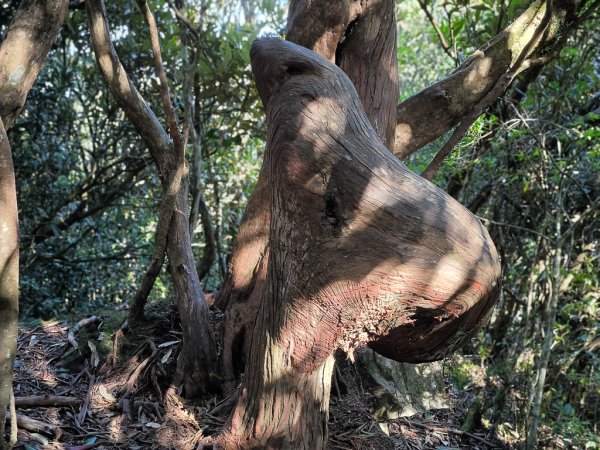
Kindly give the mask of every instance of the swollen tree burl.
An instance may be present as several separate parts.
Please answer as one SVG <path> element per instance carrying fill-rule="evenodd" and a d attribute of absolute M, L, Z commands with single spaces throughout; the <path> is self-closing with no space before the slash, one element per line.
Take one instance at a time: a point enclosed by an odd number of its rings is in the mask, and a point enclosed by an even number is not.
<path fill-rule="evenodd" d="M 252 70 L 267 114 L 268 138 L 266 161 L 271 203 L 270 254 L 264 291 L 254 333 L 244 384 L 224 438 L 225 447 L 259 448 L 324 448 L 334 350 L 340 348 L 351 354 L 357 346 L 368 345 L 386 357 L 409 363 L 439 360 L 468 339 L 488 315 L 499 293 L 500 266 L 497 252 L 484 226 L 464 207 L 431 183 L 408 170 L 383 144 L 367 118 L 353 85 L 344 72 L 321 56 L 295 44 L 271 38 L 254 41 L 251 52 Z"/>

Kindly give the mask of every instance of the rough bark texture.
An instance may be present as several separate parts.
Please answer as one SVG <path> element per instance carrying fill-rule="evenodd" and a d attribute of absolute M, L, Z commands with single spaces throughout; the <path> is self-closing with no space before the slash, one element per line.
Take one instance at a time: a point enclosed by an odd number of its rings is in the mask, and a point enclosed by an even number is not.
<path fill-rule="evenodd" d="M 6 421 L 5 416 L 12 390 L 12 384 L 13 366 L 16 349 L 18 322 L 19 239 L 18 228 L 18 213 L 14 170 L 9 141 L 0 117 L 0 449 L 5 448 L 4 434 Z"/>
<path fill-rule="evenodd" d="M 349 75 L 355 86 L 361 86 L 359 95 L 366 108 L 367 116 L 386 145 L 392 148 L 396 123 L 395 113 L 398 88 L 394 2 L 390 0 L 311 2 L 304 0 L 292 0 L 289 9 L 287 31 L 288 40 L 317 52 L 332 62 L 336 61 Z M 250 343 L 250 338 L 264 286 L 267 265 L 270 203 L 265 165 L 264 164 L 244 215 L 234 247 L 223 288 L 215 305 L 226 312 L 222 360 L 226 390 L 230 391 L 235 384 L 235 380 L 243 370 Z"/>
<path fill-rule="evenodd" d="M 417 362 L 439 360 L 469 338 L 494 305 L 499 290 L 500 264 L 493 244 L 482 224 L 465 208 L 435 186 L 411 172 L 385 148 L 367 118 L 352 83 L 340 69 L 309 50 L 277 39 L 265 39 L 254 42 L 251 53 L 253 71 L 266 111 L 269 132 L 266 163 L 271 190 L 270 253 L 266 284 L 253 337 L 251 355 L 242 390 L 231 419 L 225 444 L 251 448 L 323 448 L 324 437 L 315 435 L 315 425 L 326 421 L 331 355 L 337 347 L 351 353 L 359 346 L 368 345 L 381 354 L 398 361 Z M 292 414 L 285 414 L 287 404 L 295 405 Z M 299 398 L 313 409 L 299 407 Z"/>
<path fill-rule="evenodd" d="M 396 135 L 394 154 L 401 159 L 406 158 L 428 143 L 434 141 L 460 122 L 494 87 L 519 59 L 534 57 L 551 45 L 565 25 L 571 21 L 580 3 L 578 0 L 558 0 L 553 2 L 550 14 L 550 22 L 545 32 L 534 38 L 537 29 L 545 15 L 548 2 L 539 0 L 534 3 L 508 27 L 478 50 L 449 76 L 404 101 L 398 105 Z"/>
<path fill-rule="evenodd" d="M 146 144 L 158 167 L 165 196 L 174 195 L 173 209 L 166 244 L 166 250 L 170 263 L 170 270 L 177 297 L 177 305 L 181 321 L 183 336 L 182 348 L 178 358 L 177 375 L 183 383 L 186 395 L 192 397 L 217 389 L 216 365 L 216 349 L 208 318 L 208 305 L 203 296 L 192 252 L 189 227 L 187 198 L 188 194 L 188 178 L 185 162 L 176 158 L 173 143 L 135 87 L 130 81 L 124 68 L 120 62 L 109 36 L 104 5 L 102 1 L 88 0 L 86 5 L 95 55 L 101 72 L 109 89 Z M 175 192 L 170 192 L 172 185 L 177 176 L 182 177 Z"/>
<path fill-rule="evenodd" d="M 336 53 L 336 63 L 348 76 L 353 83 L 369 120 L 386 147 L 391 150 L 394 146 L 397 100 L 399 95 L 397 53 L 397 39 L 394 0 L 366 0 L 361 2 L 357 17 L 347 28 L 345 38 L 338 47 Z"/>
<path fill-rule="evenodd" d="M 358 1 L 336 0 L 325 2 L 301 0 L 291 0 L 288 11 L 286 38 L 290 41 L 310 49 L 322 55 L 330 61 L 335 63 L 337 46 L 344 36 L 346 29 L 351 18 L 350 14 L 351 4 L 353 10 L 352 14 L 355 15 Z"/>
<path fill-rule="evenodd" d="M 27 96 L 36 78 L 61 26 L 68 7 L 68 0 L 23 0 L 16 13 L 8 33 L 0 48 L 0 116 L 3 120 L 5 129 L 9 129 L 23 108 Z"/>

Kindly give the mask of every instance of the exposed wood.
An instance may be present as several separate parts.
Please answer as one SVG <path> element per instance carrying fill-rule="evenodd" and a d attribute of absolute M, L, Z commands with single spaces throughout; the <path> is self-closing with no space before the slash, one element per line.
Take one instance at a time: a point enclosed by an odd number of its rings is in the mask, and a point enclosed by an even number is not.
<path fill-rule="evenodd" d="M 28 94 L 50 50 L 63 21 L 68 8 L 69 0 L 22 0 L 6 36 L 0 47 L 0 116 L 6 129 L 10 128 L 21 111 L 24 105 Z"/>
<path fill-rule="evenodd" d="M 286 38 L 290 41 L 319 53 L 332 62 L 335 62 L 337 46 L 343 38 L 348 24 L 351 20 L 351 8 L 355 9 L 359 7 L 359 2 L 354 0 L 337 0 L 324 2 L 300 0 L 291 0 L 288 11 Z"/>
<path fill-rule="evenodd" d="M 465 208 L 435 186 L 411 172 L 384 147 L 367 118 L 351 82 L 341 70 L 323 58 L 299 46 L 276 39 L 262 39 L 254 42 L 251 52 L 252 69 L 267 114 L 268 132 L 267 163 L 271 193 L 270 255 L 266 281 L 241 394 L 224 435 L 244 447 L 322 448 L 325 436 L 317 426 L 326 420 L 333 351 L 339 348 L 351 354 L 356 347 L 367 345 L 386 357 L 405 362 L 422 362 L 440 359 L 470 337 L 487 316 L 498 298 L 500 265 L 493 243 L 482 224 Z"/>

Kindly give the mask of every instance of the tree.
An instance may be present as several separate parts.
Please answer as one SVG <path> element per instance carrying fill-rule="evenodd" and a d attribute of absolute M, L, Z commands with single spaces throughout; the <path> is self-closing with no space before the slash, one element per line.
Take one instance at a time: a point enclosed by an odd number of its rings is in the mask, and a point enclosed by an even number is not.
<path fill-rule="evenodd" d="M 396 28 L 392 2 L 372 2 L 362 8 L 352 2 L 344 7 L 330 2 L 327 6 L 299 1 L 291 3 L 288 21 L 288 38 L 335 61 L 347 72 L 357 89 L 368 116 L 386 146 L 401 159 L 405 159 L 458 124 L 452 135 L 426 170 L 424 175 L 429 178 L 476 119 L 499 97 L 518 74 L 529 67 L 547 63 L 549 56 L 540 57 L 556 39 L 559 28 L 573 23 L 574 3 L 560 2 L 548 10 L 544 1 L 535 2 L 512 24 L 485 45 L 449 76 L 396 106 L 397 80 L 387 74 L 396 74 L 397 60 L 394 38 L 381 42 L 377 38 L 394 35 Z M 250 199 L 233 251 L 226 280 L 216 303 L 219 308 L 226 311 L 226 319 L 223 358 L 224 376 L 231 386 L 236 375 L 232 361 L 248 354 L 250 336 L 264 284 L 268 250 L 269 199 L 265 173 L 261 172 L 255 191 Z M 389 33 L 378 33 L 383 28 Z"/>
<path fill-rule="evenodd" d="M 164 195 L 157 227 L 153 258 L 132 306 L 132 317 L 140 314 L 145 300 L 163 263 L 166 253 L 169 257 L 171 277 L 177 293 L 177 304 L 183 328 L 183 347 L 178 359 L 177 379 L 185 385 L 186 395 L 192 397 L 215 390 L 216 378 L 216 350 L 208 319 L 208 307 L 201 289 L 191 247 L 188 212 L 188 170 L 184 155 L 184 145 L 170 100 L 168 85 L 163 71 L 157 30 L 152 13 L 145 2 L 140 3 L 150 29 L 153 50 L 158 74 L 161 81 L 161 94 L 171 137 L 165 131 L 152 110 L 145 102 L 127 75 L 110 40 L 103 3 L 90 0 L 86 4 L 93 45 L 99 68 L 108 87 L 146 144 L 159 170 Z"/>
<path fill-rule="evenodd" d="M 445 79 L 397 105 L 398 90 L 394 1 L 292 2 L 289 10 L 287 39 L 323 55 L 319 57 L 295 45 L 274 40 L 257 41 L 252 52 L 254 73 L 267 115 L 270 142 L 258 185 L 247 209 L 217 305 L 226 311 L 223 361 L 226 390 L 232 392 L 238 377 L 232 362 L 241 355 L 249 355 L 244 384 L 222 442 L 226 445 L 318 448 L 324 446 L 333 350 L 340 347 L 351 355 L 354 348 L 366 344 L 382 354 L 400 361 L 427 361 L 440 358 L 468 338 L 493 307 L 498 291 L 499 264 L 491 239 L 476 217 L 427 182 L 476 119 L 495 102 L 522 71 L 533 68 L 537 73 L 560 49 L 569 33 L 598 2 L 592 2 L 581 14 L 579 2 L 538 1 Z M 86 2 L 96 58 L 105 82 L 146 144 L 158 169 L 163 195 L 152 258 L 130 312 L 131 326 L 142 315 L 144 301 L 167 254 L 183 328 L 183 347 L 178 362 L 178 377 L 190 397 L 218 388 L 215 345 L 208 322 L 208 306 L 202 294 L 191 248 L 188 212 L 188 187 L 184 137 L 180 133 L 162 67 L 157 28 L 145 1 L 139 4 L 148 23 L 168 128 L 167 134 L 128 77 L 109 38 L 106 16 L 102 2 Z M 398 162 L 447 132 L 456 127 L 420 179 Z M 189 110 L 184 113 L 188 129 L 201 130 L 198 118 L 189 119 Z M 193 217 L 197 217 L 201 196 L 195 195 Z M 178 16 L 181 26 L 194 30 L 185 17 Z M 540 372 L 546 371 L 548 351 L 544 352 Z M 551 331 L 553 312 L 549 311 L 546 327 Z M 201 191 L 196 177 L 193 191 Z"/>
<path fill-rule="evenodd" d="M 18 318 L 19 246 L 18 215 L 15 178 L 11 151 L 6 130 L 11 126 L 22 109 L 28 94 L 50 49 L 66 13 L 68 1 L 53 2 L 26 0 L 20 5 L 7 36 L 0 47 L 0 298 L 0 346 L 2 350 L 0 354 L 0 448 L 13 445 L 16 440 L 16 420 L 13 407 L 11 434 L 10 443 L 6 442 L 4 437 L 6 410 L 13 395 L 12 386 L 13 365 L 16 349 Z"/>
<path fill-rule="evenodd" d="M 368 117 L 382 139 L 402 160 L 458 124 L 452 135 L 423 173 L 429 179 L 473 123 L 507 88 L 522 71 L 543 66 L 555 56 L 549 48 L 561 49 L 570 28 L 575 27 L 578 2 L 539 2 L 533 4 L 512 24 L 461 65 L 452 75 L 400 104 L 397 109 L 395 146 L 386 129 L 391 115 L 375 116 L 390 109 L 381 106 L 389 96 L 385 96 L 393 82 L 385 87 L 369 85 L 368 79 L 389 81 L 390 65 L 385 44 L 379 43 L 373 50 L 379 64 L 360 60 L 357 53 L 372 55 L 366 48 L 376 40 L 367 31 L 385 28 L 393 19 L 389 2 L 375 2 L 360 9 L 356 4 L 326 5 L 292 2 L 288 19 L 288 38 L 322 54 L 342 67 L 348 63 L 348 74 L 356 87 Z M 293 360 L 295 353 L 279 341 L 284 333 L 278 326 L 294 336 L 284 309 L 298 310 L 297 299 L 284 301 L 285 281 L 304 274 L 300 267 L 274 274 L 267 260 L 274 255 L 272 247 L 286 230 L 272 228 L 279 221 L 271 216 L 269 232 L 269 214 L 275 206 L 268 207 L 270 200 L 282 194 L 277 190 L 269 196 L 278 170 L 267 165 L 272 155 L 268 154 L 255 193 L 251 199 L 239 233 L 225 285 L 217 302 L 218 306 L 227 310 L 224 349 L 225 377 L 233 385 L 235 354 L 248 354 L 250 332 L 254 323 L 254 314 L 271 314 L 270 318 L 258 322 L 241 397 L 232 417 L 230 428 L 235 443 L 238 438 L 250 446 L 320 446 L 324 436 L 315 431 L 324 420 L 314 419 L 304 430 L 298 422 L 282 424 L 268 414 L 275 405 L 293 403 L 292 397 L 301 395 L 292 387 L 306 385 L 293 377 L 279 382 L 278 375 L 288 374 L 289 360 L 274 360 L 283 354 Z M 318 390 L 317 399 L 304 399 L 304 405 L 318 403 L 320 412 L 325 415 L 326 394 Z M 313 384 L 322 386 L 330 367 L 330 360 L 320 367 Z M 292 243 L 298 236 L 288 232 L 287 251 L 298 258 L 309 250 L 294 252 Z M 272 358 L 264 367 L 259 367 L 262 360 L 261 345 Z M 268 84 L 286 78 L 282 73 L 266 77 Z M 293 65 L 294 58 L 281 56 L 281 66 Z M 310 342 L 321 342 L 308 331 L 301 335 Z M 305 328 L 309 317 L 320 317 L 314 311 L 299 321 Z M 275 277 L 279 291 L 267 284 Z M 263 73 L 255 74 L 260 89 Z M 275 120 L 271 127 L 281 127 L 279 120 Z M 257 336 L 261 329 L 269 338 Z M 326 347 L 325 353 L 331 356 L 332 348 Z M 416 349 L 412 361 L 419 361 Z M 275 208 L 279 219 L 283 211 Z M 379 26 L 371 24 L 375 17 Z M 311 345 L 299 344 L 303 349 Z M 304 154 L 300 161 L 309 159 Z M 283 345 L 284 350 L 273 350 Z M 378 105 L 371 110 L 372 102 Z"/>
<path fill-rule="evenodd" d="M 366 118 L 352 84 L 340 69 L 315 54 L 293 44 L 270 39 L 255 41 L 251 54 L 257 85 L 266 108 L 269 131 L 266 162 L 271 190 L 270 262 L 244 383 L 228 429 L 234 444 L 254 448 L 321 448 L 325 445 L 327 416 L 334 350 L 339 347 L 351 354 L 356 347 L 367 344 L 382 355 L 399 361 L 418 362 L 437 360 L 459 346 L 489 312 L 498 297 L 500 271 L 499 260 L 487 232 L 467 210 L 430 183 L 411 172 L 389 153 Z"/>

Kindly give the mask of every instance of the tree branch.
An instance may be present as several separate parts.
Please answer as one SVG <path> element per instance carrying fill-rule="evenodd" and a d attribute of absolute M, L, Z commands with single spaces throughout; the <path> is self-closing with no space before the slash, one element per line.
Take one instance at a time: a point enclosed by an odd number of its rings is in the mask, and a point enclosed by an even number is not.
<path fill-rule="evenodd" d="M 419 5 L 425 14 L 430 23 L 435 31 L 441 46 L 446 54 L 458 65 L 458 60 L 455 55 L 453 55 L 451 51 L 451 46 L 447 42 L 444 35 L 438 25 L 433 16 L 427 7 L 426 3 L 422 0 L 418 0 Z"/>
<path fill-rule="evenodd" d="M 575 15 L 580 5 L 579 0 L 555 0 L 550 14 L 546 0 L 537 0 L 518 18 L 508 27 L 478 50 L 449 76 L 418 93 L 398 105 L 397 116 L 396 138 L 394 152 L 400 159 L 405 159 L 422 147 L 438 138 L 458 124 L 464 123 L 468 114 L 485 103 L 489 105 L 505 91 L 496 88 L 500 85 L 509 86 L 504 80 L 505 75 L 530 60 L 528 67 L 548 62 L 548 60 L 536 59 L 540 52 L 556 42 L 561 33 L 574 26 Z M 542 27 L 543 22 L 547 22 L 546 26 Z"/>
<path fill-rule="evenodd" d="M 156 116 L 130 80 L 122 64 L 110 39 L 104 2 L 96 0 L 86 0 L 86 7 L 90 28 L 91 40 L 99 69 L 111 93 L 115 98 L 131 122 L 149 150 L 161 173 L 162 182 L 166 185 L 165 175 L 173 163 L 172 144 L 171 140 L 161 125 Z"/>
<path fill-rule="evenodd" d="M 61 26 L 68 8 L 69 0 L 23 0 L 20 5 L 6 37 L 0 48 L 0 117 L 4 123 L 5 130 L 9 129 L 23 108 L 28 94 L 49 52 Z"/>

